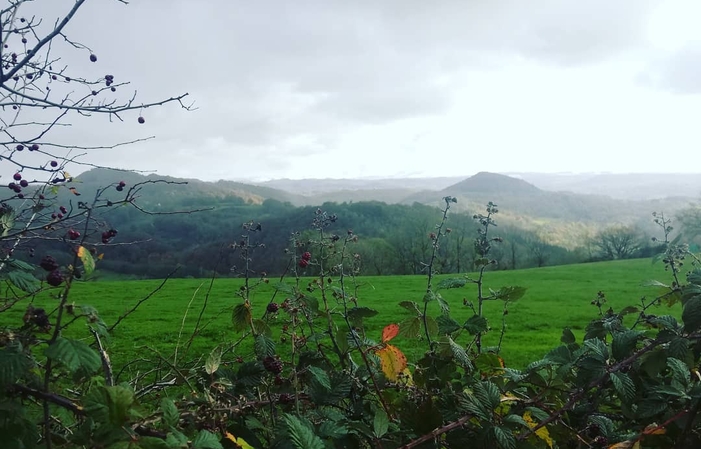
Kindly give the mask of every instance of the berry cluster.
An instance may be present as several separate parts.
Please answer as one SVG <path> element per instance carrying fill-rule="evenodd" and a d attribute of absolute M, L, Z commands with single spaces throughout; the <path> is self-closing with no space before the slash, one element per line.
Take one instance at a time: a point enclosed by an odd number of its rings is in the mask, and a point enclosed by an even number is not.
<path fill-rule="evenodd" d="M 298 263 L 298 264 L 301 268 L 305 268 L 308 266 L 312 256 L 310 252 L 307 251 L 302 254 L 301 258 Z"/>
<path fill-rule="evenodd" d="M 43 308 L 34 308 L 31 306 L 29 306 L 23 318 L 26 324 L 32 324 L 44 330 L 50 329 L 51 325 L 48 316 Z"/>
<path fill-rule="evenodd" d="M 101 236 L 102 243 L 105 244 L 109 243 L 111 238 L 115 237 L 117 235 L 117 231 L 115 229 L 111 229 L 103 232 Z"/>
<path fill-rule="evenodd" d="M 126 184 L 124 181 L 120 181 L 116 187 L 116 190 L 121 192 L 122 191 L 123 191 Z"/>
<path fill-rule="evenodd" d="M 47 274 L 46 279 L 47 283 L 55 288 L 63 283 L 64 279 L 63 275 L 59 269 L 56 269 Z"/>
<path fill-rule="evenodd" d="M 46 271 L 50 272 L 55 270 L 59 268 L 59 264 L 58 263 L 52 256 L 48 255 L 42 258 L 40 262 L 40 267 Z"/>
<path fill-rule="evenodd" d="M 22 188 L 25 188 L 29 186 L 29 182 L 22 178 L 22 173 L 17 172 L 13 176 L 14 181 L 19 181 L 17 182 L 10 182 L 7 187 L 17 193 L 20 199 L 24 198 L 24 195 L 20 192 L 22 192 Z"/>
<path fill-rule="evenodd" d="M 266 309 L 269 314 L 275 314 L 279 310 L 279 306 L 278 304 L 274 302 L 271 302 L 268 304 Z"/>
<path fill-rule="evenodd" d="M 270 356 L 266 356 L 263 361 L 263 365 L 266 371 L 278 375 L 283 371 L 283 366 L 282 362 L 277 358 Z"/>
<path fill-rule="evenodd" d="M 80 232 L 77 231 L 73 229 L 69 229 L 68 234 L 69 239 L 72 240 L 77 240 L 81 236 Z"/>

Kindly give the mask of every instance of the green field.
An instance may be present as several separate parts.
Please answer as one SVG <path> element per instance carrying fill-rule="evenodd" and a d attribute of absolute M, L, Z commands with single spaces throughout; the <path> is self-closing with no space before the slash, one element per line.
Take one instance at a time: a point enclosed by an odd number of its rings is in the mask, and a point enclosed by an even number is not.
<path fill-rule="evenodd" d="M 528 289 L 525 296 L 510 306 L 502 354 L 508 366 L 520 367 L 542 355 L 557 344 L 563 327 L 571 327 L 580 340 L 587 323 L 599 313 L 590 303 L 600 289 L 608 297 L 608 305 L 616 310 L 629 305 L 638 305 L 642 295 L 654 296 L 659 290 L 641 285 L 652 278 L 667 282 L 669 278 L 662 265 L 644 259 L 574 265 L 512 271 L 488 272 L 485 278 L 486 286 L 497 289 L 503 286 L 519 285 Z M 220 343 L 229 344 L 239 339 L 231 325 L 231 308 L 241 300 L 235 294 L 243 281 L 236 279 L 217 279 L 208 293 L 210 279 L 175 279 L 169 281 L 115 329 L 109 342 L 109 352 L 116 367 L 139 358 L 152 358 L 154 349 L 166 356 L 172 355 L 180 340 L 180 351 L 190 335 L 207 295 L 209 300 L 201 322 L 209 323 L 187 353 L 178 359 L 190 359 L 206 353 Z M 374 308 L 381 313 L 365 322 L 369 338 L 378 339 L 383 326 L 409 316 L 405 310 L 397 305 L 401 301 L 411 300 L 421 303 L 426 287 L 426 278 L 421 276 L 360 277 L 359 305 Z M 98 281 L 74 284 L 71 298 L 78 305 L 87 304 L 95 307 L 108 326 L 163 281 Z M 463 305 L 463 298 L 473 300 L 477 291 L 473 285 L 441 292 L 450 304 L 452 316 L 462 323 L 472 312 Z M 486 336 L 485 345 L 492 345 L 499 339 L 502 303 L 488 302 L 485 309 L 493 330 Z M 398 338 L 395 343 L 412 358 L 425 350 L 427 342 Z M 261 316 L 273 290 L 270 285 L 253 294 L 254 316 Z M 13 309 L 0 315 L 0 325 L 19 324 L 26 307 L 21 303 Z M 36 305 L 52 311 L 57 301 L 46 296 L 35 299 Z M 680 315 L 679 305 L 672 309 L 662 306 L 650 313 Z M 250 344 L 243 344 L 234 353 L 248 359 L 252 353 Z M 82 321 L 74 323 L 68 331 L 72 334 L 86 331 Z M 429 305 L 435 317 L 439 314 L 438 304 Z M 469 340 L 466 333 L 459 342 L 464 344 Z M 276 336 L 280 326 L 272 325 Z M 276 320 L 283 321 L 282 313 Z M 278 296 L 279 303 L 285 296 Z"/>

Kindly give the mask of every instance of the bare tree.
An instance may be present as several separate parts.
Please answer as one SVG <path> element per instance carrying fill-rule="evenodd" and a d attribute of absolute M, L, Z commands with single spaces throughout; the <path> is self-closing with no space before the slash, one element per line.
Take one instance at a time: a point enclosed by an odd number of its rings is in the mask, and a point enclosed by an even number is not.
<path fill-rule="evenodd" d="M 62 47 L 83 56 L 86 65 L 98 63 L 98 57 L 86 44 L 74 41 L 65 31 L 87 0 L 75 0 L 63 17 L 41 17 L 37 2 L 29 0 L 7 0 L 0 13 L 0 160 L 2 171 L 14 174 L 12 180 L 5 184 L 7 193 L 0 195 L 2 222 L 1 241 L 7 258 L 22 241 L 33 238 L 48 226 L 54 229 L 68 226 L 73 219 L 83 217 L 92 203 L 103 206 L 108 204 L 95 199 L 83 200 L 68 170 L 75 165 L 97 166 L 82 162 L 80 157 L 90 150 L 111 149 L 150 138 L 111 142 L 98 146 L 63 140 L 67 134 L 57 132 L 72 126 L 77 119 L 98 115 L 108 116 L 111 121 L 123 121 L 129 116 L 142 125 L 146 121 L 142 112 L 148 108 L 173 103 L 185 109 L 191 109 L 191 104 L 183 103 L 187 93 L 152 102 L 140 102 L 135 91 L 129 93 L 128 82 L 109 74 L 97 78 L 80 76 L 88 70 L 84 67 L 69 67 L 54 50 Z M 140 187 L 114 185 L 118 192 L 124 192 L 120 201 L 132 203 Z M 56 199 L 67 192 L 76 200 L 57 209 Z M 113 0 L 126 4 L 124 0 Z"/>
<path fill-rule="evenodd" d="M 594 242 L 598 247 L 600 256 L 608 260 L 619 259 L 625 259 L 633 257 L 641 248 L 641 241 L 640 234 L 637 229 L 629 226 L 615 226 L 602 231 L 597 235 Z"/>

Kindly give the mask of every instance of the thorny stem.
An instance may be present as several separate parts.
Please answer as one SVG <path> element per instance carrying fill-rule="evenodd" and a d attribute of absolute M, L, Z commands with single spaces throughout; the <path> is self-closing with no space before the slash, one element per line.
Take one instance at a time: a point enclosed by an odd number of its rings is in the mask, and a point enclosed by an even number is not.
<path fill-rule="evenodd" d="M 429 295 L 433 295 L 432 288 L 433 288 L 432 283 L 435 272 L 433 268 L 439 246 L 440 239 L 444 234 L 443 229 L 447 220 L 447 215 L 450 208 L 450 203 L 454 201 L 454 197 L 447 196 L 443 198 L 445 202 L 445 206 L 442 212 L 442 218 L 437 228 L 437 232 L 431 234 L 432 242 L 432 253 L 427 266 L 427 279 L 426 298 L 424 298 L 424 306 L 422 316 L 423 325 L 429 348 L 432 349 L 432 341 L 428 325 L 428 318 L 427 313 L 429 301 L 427 300 Z"/>

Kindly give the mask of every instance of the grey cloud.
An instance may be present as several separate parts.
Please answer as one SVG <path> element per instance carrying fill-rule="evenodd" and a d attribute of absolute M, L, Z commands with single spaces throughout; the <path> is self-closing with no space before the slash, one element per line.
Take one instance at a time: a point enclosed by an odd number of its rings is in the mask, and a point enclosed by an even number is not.
<path fill-rule="evenodd" d="M 652 61 L 647 68 L 645 72 L 640 75 L 639 81 L 648 86 L 661 90 L 668 91 L 679 94 L 701 94 L 701 42 L 697 42 L 687 45 L 673 54 L 660 56 Z"/>
<path fill-rule="evenodd" d="M 276 163 L 275 154 L 319 153 L 334 147 L 337 136 L 353 126 L 365 124 L 381 125 L 405 118 L 438 115 L 450 109 L 453 89 L 466 70 L 504 63 L 515 57 L 562 65 L 586 64 L 615 56 L 622 51 L 642 45 L 641 26 L 655 0 L 588 1 L 552 0 L 525 2 L 520 0 L 486 1 L 446 0 L 437 3 L 420 0 L 322 0 L 234 2 L 223 0 L 140 0 L 125 6 L 115 1 L 88 1 L 67 31 L 72 37 L 91 46 L 99 56 L 98 64 L 90 64 L 83 53 L 68 51 L 66 62 L 96 76 L 111 73 L 119 80 L 133 80 L 122 95 L 138 88 L 140 101 L 151 101 L 188 91 L 201 109 L 188 114 L 173 106 L 144 111 L 147 121 L 145 128 L 131 123 L 103 126 L 102 121 L 89 129 L 75 127 L 75 139 L 118 141 L 153 134 L 164 140 L 148 148 L 166 147 L 175 143 L 182 148 L 198 149 L 208 137 L 221 137 L 222 153 L 212 157 L 222 158 L 248 150 L 270 153 L 270 164 Z M 59 17 L 73 5 L 73 0 L 38 1 L 46 18 Z M 66 139 L 72 130 L 63 130 Z"/>

